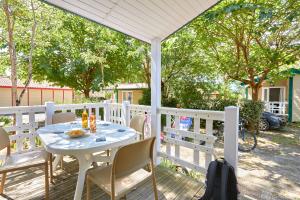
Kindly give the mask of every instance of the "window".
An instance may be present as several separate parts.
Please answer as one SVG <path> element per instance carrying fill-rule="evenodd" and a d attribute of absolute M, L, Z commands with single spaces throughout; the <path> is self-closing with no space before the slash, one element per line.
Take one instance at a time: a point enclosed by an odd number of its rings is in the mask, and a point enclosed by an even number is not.
<path fill-rule="evenodd" d="M 263 99 L 262 100 L 267 102 L 268 101 L 270 100 L 268 99 L 269 93 L 269 88 L 264 88 L 263 91 Z"/>
<path fill-rule="evenodd" d="M 285 87 L 263 87 L 262 90 L 262 100 L 266 102 L 281 102 L 285 101 Z"/>
<path fill-rule="evenodd" d="M 122 94 L 122 101 L 129 101 L 131 105 L 132 103 L 133 95 L 132 91 L 123 91 Z"/>

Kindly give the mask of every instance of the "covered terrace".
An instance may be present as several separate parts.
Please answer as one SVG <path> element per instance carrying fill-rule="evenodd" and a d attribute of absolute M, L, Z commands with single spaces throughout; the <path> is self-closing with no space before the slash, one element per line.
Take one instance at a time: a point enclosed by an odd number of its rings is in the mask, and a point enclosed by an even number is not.
<path fill-rule="evenodd" d="M 46 125 L 51 124 L 52 115 L 57 111 L 68 112 L 75 112 L 86 107 L 89 111 L 89 115 L 94 108 L 98 119 L 125 126 L 129 126 L 131 118 L 139 113 L 148 116 L 147 127 L 148 136 L 156 136 L 155 151 L 155 161 L 157 173 L 159 195 L 159 199 L 189 199 L 194 198 L 203 193 L 203 184 L 192 179 L 168 170 L 158 165 L 164 160 L 168 160 L 175 164 L 205 175 L 209 162 L 214 159 L 214 150 L 213 121 L 223 121 L 225 125 L 224 132 L 224 158 L 237 170 L 238 156 L 237 146 L 238 136 L 238 124 L 239 112 L 237 107 L 227 107 L 222 111 L 211 111 L 170 108 L 161 106 L 161 43 L 175 32 L 211 7 L 217 4 L 218 0 L 189 0 L 185 1 L 177 0 L 68 0 L 45 0 L 46 3 L 75 14 L 145 42 L 151 44 L 151 106 L 130 105 L 127 101 L 120 104 L 111 103 L 108 101 L 90 104 L 65 104 L 59 105 L 49 102 L 42 106 L 8 107 L 0 109 L 0 115 L 16 115 L 16 125 L 9 127 L 5 127 L 7 131 L 16 131 L 16 135 L 11 135 L 10 139 L 16 142 L 16 154 L 21 154 L 25 151 L 34 151 L 41 146 L 36 144 L 36 129 L 40 127 L 35 121 L 35 113 L 46 113 Z M 77 169 L 75 160 L 68 156 L 63 161 L 67 163 L 66 168 L 71 165 L 73 170 L 55 171 L 54 185 L 50 184 L 50 199 L 61 199 L 58 197 L 63 195 L 62 199 L 83 199 L 84 184 L 77 182 L 75 193 L 76 173 Z M 20 199 L 42 199 L 44 194 L 41 188 L 43 178 L 38 169 L 30 172 L 32 180 L 25 180 L 22 174 L 14 173 L 8 176 L 8 189 L 7 198 Z M 148 181 L 129 194 L 128 199 L 153 199 L 151 187 Z M 189 130 L 181 130 L 180 125 L 180 116 L 192 117 L 193 125 Z M 22 115 L 29 115 L 29 124 L 23 124 Z M 165 144 L 160 143 L 161 132 L 166 133 Z M 28 137 L 30 145 L 25 148 L 22 141 Z M 189 149 L 189 159 L 185 159 L 183 149 Z M 109 198 L 100 192 L 97 196 L 104 199 Z M 79 169 L 79 176 L 86 172 Z M 162 124 L 162 117 L 166 118 L 166 123 Z M 191 138 L 191 140 L 182 140 L 183 137 Z M 175 133 L 175 137 L 171 137 L 171 133 Z M 26 189 L 21 185 L 26 183 Z"/>

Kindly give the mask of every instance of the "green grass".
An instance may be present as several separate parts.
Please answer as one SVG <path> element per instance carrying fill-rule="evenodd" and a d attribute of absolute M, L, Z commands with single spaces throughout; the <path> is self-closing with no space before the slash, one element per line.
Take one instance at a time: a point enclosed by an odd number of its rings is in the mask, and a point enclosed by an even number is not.
<path fill-rule="evenodd" d="M 292 128 L 300 128 L 300 122 L 292 122 L 294 123 L 289 123 L 288 126 Z M 300 130 L 299 129 L 299 131 L 300 131 Z"/>
<path fill-rule="evenodd" d="M 198 181 L 201 180 L 205 180 L 205 174 L 203 174 L 199 172 L 192 170 L 188 170 L 188 174 L 187 174 L 180 172 L 176 169 L 176 165 L 172 162 L 166 159 L 162 159 L 162 161 L 160 165 L 161 166 L 169 169 L 177 173 L 181 173 L 190 177 Z"/>
<path fill-rule="evenodd" d="M 265 132 L 260 136 L 263 138 L 265 138 L 277 144 L 285 146 L 295 146 L 300 145 L 300 123 L 298 122 L 296 123 L 290 123 L 286 125 L 283 129 L 279 130 L 273 130 Z"/>
<path fill-rule="evenodd" d="M 291 146 L 300 145 L 300 143 L 299 138 L 296 138 L 295 135 L 290 136 L 292 135 L 291 134 L 285 135 L 285 133 L 283 133 L 281 134 L 272 135 L 271 137 L 271 141 L 275 143 L 287 146 Z"/>

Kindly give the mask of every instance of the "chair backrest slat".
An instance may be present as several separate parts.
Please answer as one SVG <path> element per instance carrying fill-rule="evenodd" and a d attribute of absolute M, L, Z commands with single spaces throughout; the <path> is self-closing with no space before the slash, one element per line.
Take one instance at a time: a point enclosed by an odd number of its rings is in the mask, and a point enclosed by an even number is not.
<path fill-rule="evenodd" d="M 133 117 L 130 122 L 130 128 L 132 128 L 136 130 L 141 136 L 140 139 L 142 140 L 144 139 L 144 135 L 145 119 L 145 115 L 142 115 L 141 114 L 137 115 L 133 116 Z"/>
<path fill-rule="evenodd" d="M 76 116 L 75 113 L 71 112 L 68 112 L 64 113 L 57 113 L 53 114 L 52 121 L 53 124 L 62 123 L 64 123 L 74 121 L 76 120 Z"/>
<path fill-rule="evenodd" d="M 153 162 L 153 149 L 155 140 L 155 136 L 150 138 L 146 139 L 120 148 L 116 154 L 113 163 L 113 168 L 112 172 L 115 177 L 116 178 L 128 175 L 144 167 L 151 162 Z"/>

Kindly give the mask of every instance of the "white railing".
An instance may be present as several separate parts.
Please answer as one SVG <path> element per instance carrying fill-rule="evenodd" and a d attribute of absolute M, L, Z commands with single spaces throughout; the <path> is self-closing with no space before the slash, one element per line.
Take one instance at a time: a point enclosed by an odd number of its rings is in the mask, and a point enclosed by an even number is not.
<path fill-rule="evenodd" d="M 19 107 L 0 107 L 0 116 L 4 116 L 8 117 L 12 120 L 15 120 L 15 123 L 9 124 L 11 125 L 5 127 L 6 131 L 13 133 L 9 136 L 11 143 L 12 147 L 12 153 L 19 153 L 29 151 L 33 151 L 40 148 L 39 141 L 35 132 L 38 127 L 38 122 L 35 116 L 41 113 L 45 113 L 47 107 L 43 106 L 21 106 Z"/>
<path fill-rule="evenodd" d="M 208 165 L 212 161 L 214 152 L 214 143 L 216 138 L 213 135 L 213 121 L 225 121 L 226 111 L 228 116 L 230 116 L 236 124 L 238 119 L 237 114 L 238 110 L 234 107 L 232 111 L 231 107 L 225 111 L 210 111 L 186 109 L 181 109 L 162 107 L 160 110 L 161 115 L 167 119 L 163 130 L 166 134 L 164 141 L 166 142 L 166 150 L 159 152 L 159 155 L 171 161 L 176 164 L 187 167 L 194 170 L 202 172 L 206 172 Z M 180 117 L 187 117 L 192 119 L 192 126 L 187 129 L 180 127 Z M 232 138 L 232 135 L 225 134 L 226 140 L 224 146 L 228 147 L 230 142 L 234 146 L 233 141 L 237 142 L 237 137 Z M 225 157 L 229 156 L 233 163 L 237 163 L 237 153 L 227 152 L 224 151 Z M 238 125 L 229 124 L 225 122 L 225 130 L 234 134 L 234 129 L 236 129 Z M 181 155 L 181 148 L 184 148 L 186 153 L 187 152 L 193 156 Z"/>
<path fill-rule="evenodd" d="M 158 155 L 175 163 L 200 172 L 205 172 L 209 163 L 213 158 L 215 137 L 213 135 L 213 121 L 225 121 L 224 138 L 224 156 L 236 169 L 237 163 L 237 140 L 238 118 L 238 108 L 234 107 L 228 107 L 223 111 L 209 111 L 186 109 L 180 109 L 163 107 L 159 109 L 157 114 L 166 119 L 166 122 L 162 124 L 162 130 L 165 135 L 164 140 L 167 143 L 161 147 Z M 108 101 L 97 103 L 69 104 L 55 104 L 52 102 L 46 102 L 45 106 L 4 107 L 0 108 L 0 115 L 11 116 L 15 116 L 16 121 L 14 126 L 4 127 L 10 134 L 10 138 L 15 147 L 14 153 L 21 153 L 25 151 L 31 151 L 41 147 L 35 131 L 39 127 L 35 117 L 36 113 L 45 115 L 45 124 L 52 124 L 52 115 L 56 112 L 77 112 L 86 108 L 91 115 L 93 109 L 97 119 L 125 125 L 129 126 L 131 118 L 137 114 L 141 114 L 145 115 L 146 122 L 145 131 L 145 136 L 151 136 L 151 106 L 132 105 L 127 102 L 123 102 L 123 104 L 111 103 Z M 193 124 L 190 129 L 186 130 L 180 128 L 180 117 L 188 117 L 192 118 Z M 186 160 L 181 153 L 181 149 L 190 149 L 193 160 Z M 24 123 L 24 116 L 29 115 L 29 121 Z"/>
<path fill-rule="evenodd" d="M 270 112 L 274 114 L 281 115 L 287 115 L 288 107 L 288 102 L 279 102 L 274 101 L 270 102 L 265 102 L 265 111 Z"/>

